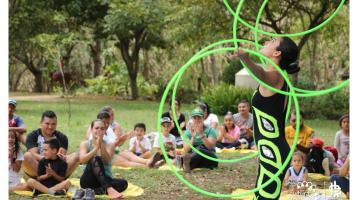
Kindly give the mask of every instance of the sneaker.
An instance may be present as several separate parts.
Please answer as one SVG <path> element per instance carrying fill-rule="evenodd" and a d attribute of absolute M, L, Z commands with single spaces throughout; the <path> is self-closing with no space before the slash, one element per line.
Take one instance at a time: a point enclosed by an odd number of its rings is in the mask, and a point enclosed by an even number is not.
<path fill-rule="evenodd" d="M 188 153 L 186 153 L 183 158 L 183 164 L 184 170 L 186 173 L 190 173 L 190 167 L 191 155 Z"/>
<path fill-rule="evenodd" d="M 85 191 L 86 190 L 81 188 L 76 190 L 74 196 L 73 194 L 72 200 L 79 199 L 81 199 L 84 195 Z"/>
<path fill-rule="evenodd" d="M 66 192 L 63 188 L 62 190 L 59 190 L 54 193 L 55 196 L 62 196 L 66 195 Z"/>
<path fill-rule="evenodd" d="M 158 152 L 156 152 L 152 158 L 152 160 L 149 164 L 149 168 L 153 168 L 156 162 L 160 160 L 161 158 L 161 154 Z"/>
<path fill-rule="evenodd" d="M 95 191 L 93 189 L 88 188 L 84 190 L 86 191 L 85 192 L 84 195 L 82 199 L 85 200 L 94 200 L 95 198 Z"/>
<path fill-rule="evenodd" d="M 158 168 L 165 164 L 167 162 L 164 160 L 159 160 L 161 161 L 157 161 L 154 165 L 154 168 Z"/>

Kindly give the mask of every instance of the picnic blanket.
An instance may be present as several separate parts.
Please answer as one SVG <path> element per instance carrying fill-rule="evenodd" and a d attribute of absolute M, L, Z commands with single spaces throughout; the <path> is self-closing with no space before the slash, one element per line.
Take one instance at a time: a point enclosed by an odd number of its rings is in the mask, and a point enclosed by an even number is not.
<path fill-rule="evenodd" d="M 128 188 L 123 192 L 122 193 L 124 198 L 136 197 L 141 195 L 145 192 L 144 191 L 142 188 L 131 183 L 128 183 Z M 66 195 L 67 197 L 71 197 L 74 195 L 74 191 L 78 188 L 80 187 L 80 180 L 77 178 L 71 178 L 70 181 L 72 186 L 71 187 L 67 193 Z M 32 191 L 14 191 L 15 194 L 23 196 L 28 196 L 32 197 L 33 193 Z M 58 196 L 46 194 L 40 194 L 39 197 L 43 196 L 47 197 L 56 198 L 62 198 L 66 196 Z M 98 198 L 102 198 L 109 199 L 109 196 L 107 195 L 96 195 L 96 199 Z"/>
<path fill-rule="evenodd" d="M 328 188 L 324 189 L 320 189 L 318 188 L 312 191 L 308 191 L 309 196 L 304 196 L 304 194 L 293 194 L 288 191 L 282 191 L 281 193 L 280 200 L 284 200 L 301 199 L 308 199 L 306 200 L 313 199 L 321 199 L 325 200 L 332 196 L 329 189 Z M 233 197 L 233 199 L 250 200 L 252 200 L 254 196 L 254 193 L 251 193 L 243 197 Z M 232 194 L 237 194 L 249 191 L 249 190 L 239 188 L 232 192 Z M 347 199 L 343 192 L 342 191 L 339 195 L 341 198 L 338 199 Z"/>
<path fill-rule="evenodd" d="M 237 150 L 233 148 L 231 149 L 222 149 L 216 148 L 216 153 L 238 153 L 242 154 L 255 153 L 257 152 L 257 150 L 245 149 L 237 149 Z"/>

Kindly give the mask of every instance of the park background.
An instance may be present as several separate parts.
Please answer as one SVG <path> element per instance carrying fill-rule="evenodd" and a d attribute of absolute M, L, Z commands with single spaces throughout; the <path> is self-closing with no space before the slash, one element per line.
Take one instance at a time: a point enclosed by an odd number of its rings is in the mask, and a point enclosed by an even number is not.
<path fill-rule="evenodd" d="M 116 110 L 116 119 L 122 126 L 125 131 L 131 130 L 136 122 L 145 122 L 149 131 L 155 131 L 159 101 L 166 86 L 172 75 L 196 53 L 208 45 L 220 40 L 232 38 L 232 29 L 233 17 L 227 10 L 222 1 L 157 1 L 153 0 L 131 1 L 79 1 L 49 1 L 9 0 L 9 96 L 18 100 L 19 104 L 17 113 L 23 118 L 29 132 L 39 127 L 40 114 L 46 109 L 53 109 L 58 115 L 58 128 L 70 137 L 70 152 L 76 151 L 90 122 L 102 106 L 111 104 Z M 293 38 L 299 46 L 301 53 L 299 63 L 302 69 L 298 76 L 289 77 L 296 87 L 313 90 L 323 89 L 336 85 L 349 78 L 349 2 L 346 3 L 336 17 L 322 29 L 302 37 Z M 183 101 L 182 111 L 188 120 L 189 111 L 195 106 L 196 100 L 208 102 L 214 113 L 219 114 L 221 124 L 223 114 L 229 110 L 236 113 L 237 102 L 242 99 L 250 99 L 253 89 L 235 87 L 235 74 L 243 67 L 236 61 L 228 61 L 223 54 L 205 57 L 196 63 L 184 74 L 176 96 Z M 285 0 L 269 2 L 260 21 L 260 27 L 264 30 L 279 33 L 289 33 L 302 31 L 320 24 L 336 9 L 340 1 L 313 1 L 305 0 L 301 1 Z M 306 123 L 316 130 L 317 136 L 324 138 L 327 145 L 332 145 L 335 132 L 339 129 L 337 119 L 349 110 L 349 88 L 318 97 L 298 98 L 307 115 Z M 207 199 L 184 186 L 170 171 L 164 173 L 154 170 L 135 169 L 135 170 L 117 170 L 118 175 L 144 188 L 145 192 L 141 199 L 160 199 L 165 194 L 177 199 Z M 253 188 L 256 175 L 254 160 L 233 165 L 223 165 L 217 170 L 206 172 L 198 172 L 191 181 L 197 185 L 215 192 L 230 193 L 239 186 L 246 189 Z M 240 17 L 253 24 L 261 4 L 254 1 L 246 1 Z M 239 23 L 236 37 L 254 41 L 253 31 Z M 228 1 L 232 8 L 236 7 L 238 1 Z M 259 35 L 261 42 L 270 37 Z M 81 171 L 77 170 L 73 176 L 79 177 Z M 227 154 L 227 158 L 238 156 Z"/>

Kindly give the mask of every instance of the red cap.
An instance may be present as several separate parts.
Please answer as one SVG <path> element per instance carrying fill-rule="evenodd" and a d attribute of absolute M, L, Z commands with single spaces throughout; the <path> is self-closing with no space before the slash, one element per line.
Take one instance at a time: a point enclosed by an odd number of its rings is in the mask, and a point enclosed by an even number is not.
<path fill-rule="evenodd" d="M 317 147 L 323 148 L 324 144 L 324 140 L 320 138 L 312 138 L 311 140 L 312 144 L 316 146 Z"/>

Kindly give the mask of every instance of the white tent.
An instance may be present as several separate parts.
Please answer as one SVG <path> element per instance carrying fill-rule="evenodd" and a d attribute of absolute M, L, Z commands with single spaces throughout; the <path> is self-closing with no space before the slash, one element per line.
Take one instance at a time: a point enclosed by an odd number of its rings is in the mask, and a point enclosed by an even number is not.
<path fill-rule="evenodd" d="M 243 69 L 236 73 L 235 76 L 235 86 L 238 87 L 249 87 L 255 89 L 257 88 L 258 84 L 249 74 L 245 68 L 243 68 Z"/>

